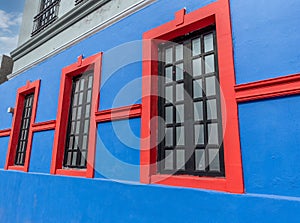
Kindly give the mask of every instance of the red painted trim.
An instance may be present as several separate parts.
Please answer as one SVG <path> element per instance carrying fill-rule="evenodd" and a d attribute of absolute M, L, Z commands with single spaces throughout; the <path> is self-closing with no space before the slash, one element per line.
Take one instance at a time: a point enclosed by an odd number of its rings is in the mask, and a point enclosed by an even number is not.
<path fill-rule="evenodd" d="M 229 4 L 228 0 L 220 0 L 195 11 L 185 15 L 181 18 L 183 11 L 177 12 L 174 20 L 146 32 L 143 36 L 143 73 L 142 92 L 141 139 L 140 178 L 142 183 L 158 183 L 170 185 L 210 189 L 238 193 L 243 193 L 244 190 L 240 146 L 238 120 L 238 113 L 234 87 L 235 83 L 230 15 Z M 158 44 L 181 36 L 193 31 L 206 27 L 213 24 L 216 24 L 220 84 L 223 95 L 221 108 L 222 112 L 223 123 L 224 141 L 225 178 L 209 178 L 185 176 L 172 176 L 167 178 L 163 175 L 157 175 L 156 165 L 157 155 L 156 141 L 157 123 L 150 120 L 157 115 L 157 79 L 158 67 L 157 63 L 158 55 Z M 178 17 L 183 22 L 180 26 Z"/>
<path fill-rule="evenodd" d="M 35 132 L 50 130 L 56 129 L 55 128 L 56 122 L 55 120 L 51 120 L 49 121 L 37 123 L 34 123 L 32 126 L 32 131 Z"/>
<path fill-rule="evenodd" d="M 10 136 L 11 130 L 12 129 L 3 129 L 5 130 L 0 130 L 0 137 L 5 137 Z"/>
<path fill-rule="evenodd" d="M 6 159 L 6 163 L 4 169 L 11 169 L 20 170 L 28 172 L 30 160 L 31 149 L 32 145 L 33 133 L 33 125 L 35 121 L 38 100 L 40 87 L 40 79 L 31 83 L 28 80 L 25 86 L 19 88 L 17 92 L 17 97 L 15 107 L 15 111 L 12 123 L 11 135 L 9 143 L 8 151 Z M 34 93 L 33 105 L 32 110 L 32 115 L 30 123 L 30 126 L 28 134 L 28 141 L 26 150 L 25 161 L 24 166 L 19 166 L 15 167 L 14 162 L 16 150 L 18 143 L 20 128 L 24 104 L 24 100 L 26 95 L 31 94 L 29 93 Z"/>
<path fill-rule="evenodd" d="M 124 119 L 139 117 L 141 116 L 141 106 L 140 104 L 136 104 L 134 105 L 121 107 L 119 108 L 115 108 L 107 110 L 100 111 L 96 112 L 95 117 L 96 115 L 96 122 L 103 122 L 119 120 Z"/>
<path fill-rule="evenodd" d="M 80 56 L 77 62 L 67 67 L 63 68 L 62 72 L 58 105 L 57 117 L 56 121 L 55 130 L 54 142 L 51 167 L 50 172 L 52 174 L 59 174 L 73 176 L 75 172 L 79 172 L 77 170 L 63 169 L 62 165 L 63 161 L 64 152 L 66 135 L 67 131 L 67 122 L 69 114 L 69 108 L 71 98 L 72 80 L 73 77 L 79 75 L 88 70 L 94 70 L 94 76 L 93 91 L 91 109 L 90 125 L 90 129 L 88 147 L 87 166 L 86 170 L 79 171 L 82 173 L 83 171 L 85 176 L 91 178 L 94 176 L 94 164 L 96 145 L 96 129 L 97 127 L 95 114 L 97 111 L 99 106 L 100 82 L 101 68 L 102 52 L 92 56 L 85 59 Z"/>
<path fill-rule="evenodd" d="M 62 175 L 73 176 L 82 177 L 86 177 L 86 170 L 82 170 L 66 169 L 57 169 L 56 172 L 57 175 Z"/>
<path fill-rule="evenodd" d="M 265 99 L 276 97 L 292 95 L 300 93 L 300 73 L 291 75 L 280 77 L 259 81 L 249 83 L 245 84 L 241 84 L 236 86 L 235 85 L 236 97 L 237 102 L 244 102 L 256 100 Z"/>

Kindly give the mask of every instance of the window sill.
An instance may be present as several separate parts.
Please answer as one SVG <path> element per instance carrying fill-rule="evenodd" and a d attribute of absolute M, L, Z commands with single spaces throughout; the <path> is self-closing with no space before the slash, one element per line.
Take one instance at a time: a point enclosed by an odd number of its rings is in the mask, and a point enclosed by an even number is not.
<path fill-rule="evenodd" d="M 84 177 L 88 176 L 87 175 L 87 170 L 85 169 L 79 170 L 81 169 L 57 169 L 56 172 L 57 175 L 68 176 Z"/>
<path fill-rule="evenodd" d="M 160 174 L 158 175 L 152 175 L 150 178 L 150 183 L 153 184 L 158 184 L 174 186 L 178 186 L 192 188 L 196 188 L 214 190 L 229 192 L 231 190 L 227 190 L 226 179 L 223 177 L 203 177 L 184 175 L 177 176 Z"/>
<path fill-rule="evenodd" d="M 8 166 L 7 169 L 9 170 L 13 170 L 27 172 L 29 171 L 26 171 L 26 170 L 25 166 Z"/>

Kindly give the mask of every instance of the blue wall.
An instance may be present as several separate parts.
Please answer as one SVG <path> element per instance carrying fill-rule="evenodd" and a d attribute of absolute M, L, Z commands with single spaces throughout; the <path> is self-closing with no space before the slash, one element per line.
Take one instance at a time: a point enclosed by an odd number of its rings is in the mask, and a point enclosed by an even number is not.
<path fill-rule="evenodd" d="M 234 54 L 236 77 L 237 83 L 243 83 L 291 74 L 300 72 L 300 46 L 299 42 L 300 36 L 299 28 L 300 12 L 300 1 L 295 0 L 287 1 L 276 0 L 270 1 L 251 0 L 249 1 L 231 0 L 231 12 L 234 48 Z"/>
<path fill-rule="evenodd" d="M 251 194 L 239 195 L 199 190 L 151 185 L 141 185 L 125 184 L 104 180 L 76 178 L 0 171 L 0 178 L 5 180 L 0 180 L 0 222 L 80 222 L 147 222 L 151 223 L 156 222 L 192 223 L 197 222 L 291 222 L 298 222 L 300 216 L 299 212 L 300 204 L 299 199 L 289 200 L 285 197 L 263 196 Z"/>
<path fill-rule="evenodd" d="M 299 185 L 300 179 L 300 153 L 299 149 L 300 141 L 300 96 L 291 97 L 241 104 L 239 107 L 240 130 L 245 186 L 246 192 L 254 193 L 273 194 L 295 196 L 300 197 L 300 189 Z"/>
<path fill-rule="evenodd" d="M 34 133 L 29 173 L 3 171 L 8 145 L 9 137 L 0 137 L 0 222 L 161 222 L 281 222 L 297 222 L 299 218 L 300 198 L 299 150 L 300 114 L 300 96 L 290 97 L 239 104 L 239 115 L 245 194 L 239 195 L 202 190 L 154 185 L 139 185 L 140 133 L 140 118 L 98 124 L 95 175 L 95 179 L 54 176 L 49 175 L 54 135 L 54 130 Z M 208 4 L 211 0 L 198 1 L 192 0 L 158 0 L 149 6 L 103 30 L 60 53 L 39 64 L 0 86 L 0 130 L 11 127 L 12 116 L 6 112 L 8 106 L 14 106 L 17 89 L 25 84 L 27 80 L 42 79 L 36 121 L 38 122 L 56 119 L 57 106 L 61 72 L 62 68 L 76 62 L 78 55 L 82 54 L 86 57 L 104 51 L 101 79 L 100 110 L 141 103 L 141 62 L 142 58 L 141 39 L 144 32 L 173 19 L 176 11 L 185 7 L 188 13 Z M 231 0 L 231 11 L 235 66 L 237 84 L 300 72 L 299 34 L 297 30 L 300 12 L 300 3 L 296 0 L 283 3 L 277 0 L 271 2 L 263 1 L 243 1 Z"/>

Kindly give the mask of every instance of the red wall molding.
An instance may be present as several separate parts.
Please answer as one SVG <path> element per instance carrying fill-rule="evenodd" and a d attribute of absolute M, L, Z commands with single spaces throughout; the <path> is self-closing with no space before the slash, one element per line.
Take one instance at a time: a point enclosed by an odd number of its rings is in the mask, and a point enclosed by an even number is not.
<path fill-rule="evenodd" d="M 236 85 L 235 88 L 236 94 L 236 98 L 237 102 L 244 102 L 263 99 L 292 95 L 300 93 L 300 73 L 291 75 L 280 77 L 259 81 L 249 83 L 245 84 Z"/>
<path fill-rule="evenodd" d="M 5 137 L 10 136 L 11 129 L 3 129 L 5 130 L 0 130 L 0 137 Z"/>
<path fill-rule="evenodd" d="M 32 126 L 32 131 L 35 132 L 50 130 L 54 130 L 56 125 L 56 121 L 55 120 L 51 120 L 49 121 L 37 123 L 34 123 Z"/>
<path fill-rule="evenodd" d="M 132 118 L 141 116 L 141 104 L 137 104 L 133 105 L 127 106 L 111 109 L 107 110 L 99 111 L 95 113 L 96 118 L 96 122 L 103 122 L 119 120 L 124 119 Z"/>

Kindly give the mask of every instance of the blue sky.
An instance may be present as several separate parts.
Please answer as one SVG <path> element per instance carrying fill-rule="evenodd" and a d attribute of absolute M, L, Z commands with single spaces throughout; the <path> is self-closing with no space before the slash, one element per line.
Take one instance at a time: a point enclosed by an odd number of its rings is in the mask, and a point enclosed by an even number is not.
<path fill-rule="evenodd" d="M 18 39 L 20 25 L 21 25 L 23 9 L 25 0 L 0 0 L 0 55 L 4 54 L 9 55 L 10 52 L 16 48 Z"/>

